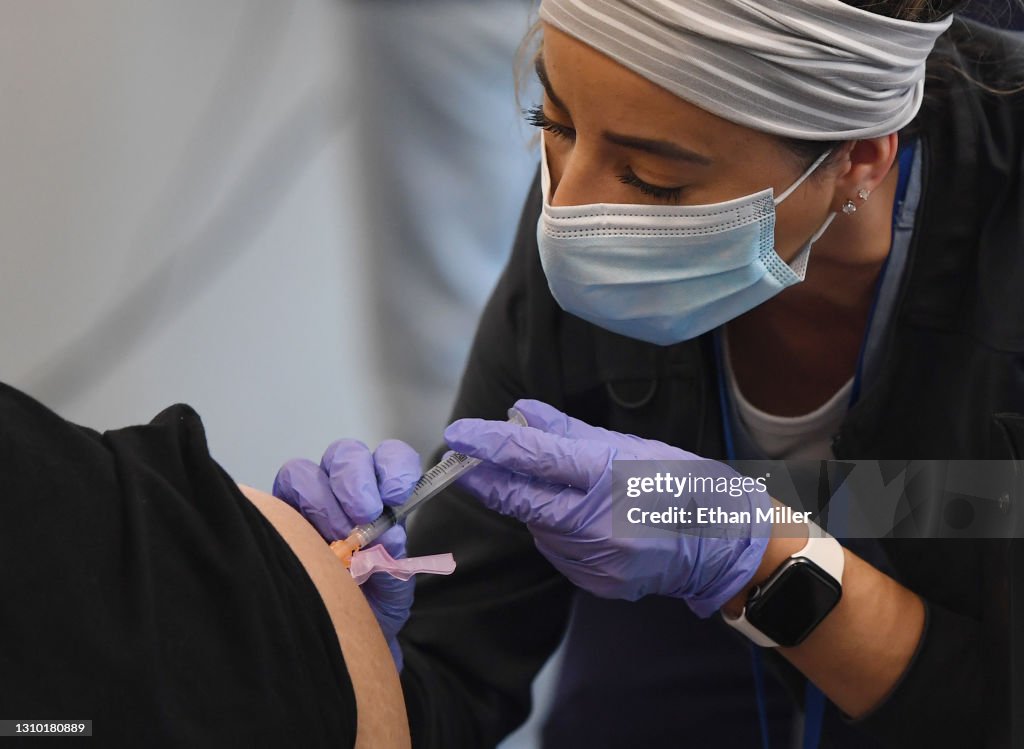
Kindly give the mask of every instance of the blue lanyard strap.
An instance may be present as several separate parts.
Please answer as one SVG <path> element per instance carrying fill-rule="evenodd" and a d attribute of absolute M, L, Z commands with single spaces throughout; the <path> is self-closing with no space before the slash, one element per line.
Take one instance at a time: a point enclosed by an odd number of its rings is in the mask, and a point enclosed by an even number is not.
<path fill-rule="evenodd" d="M 762 749 L 770 749 L 769 737 L 767 721 L 767 708 L 765 704 L 766 697 L 763 686 L 764 680 L 763 665 L 760 648 L 750 643 L 752 667 L 755 684 L 755 691 L 760 729 Z"/>
<path fill-rule="evenodd" d="M 803 740 L 802 745 L 803 749 L 817 749 L 822 731 L 825 706 L 825 697 L 822 691 L 808 680 L 805 687 L 804 714 L 805 714 Z"/>
<path fill-rule="evenodd" d="M 808 680 L 805 687 L 804 710 L 804 730 L 801 744 L 803 749 L 818 749 L 823 726 L 826 701 L 823 692 Z M 736 456 L 727 388 L 722 374 L 724 363 L 720 332 L 716 330 L 712 337 L 714 352 L 718 366 L 719 405 L 721 410 L 723 429 L 723 439 L 728 460 L 735 460 Z M 762 650 L 751 644 L 752 665 L 761 738 L 762 749 L 770 749 Z M 908 186 L 916 147 L 911 142 L 899 150 L 899 174 L 893 212 L 893 237 Z M 850 406 L 857 402 L 860 394 L 862 373 L 867 339 L 866 334 L 859 353 L 851 395 Z M 879 293 L 888 263 L 887 257 L 876 284 L 866 330 L 870 330 L 873 321 Z"/>
<path fill-rule="evenodd" d="M 900 149 L 898 157 L 899 165 L 899 172 L 892 217 L 891 244 L 895 241 L 895 231 L 906 195 L 911 174 L 915 150 L 914 144 L 909 144 Z M 862 375 L 869 335 L 865 334 L 858 354 L 855 376 L 849 403 L 851 408 L 858 400 L 861 390 Z M 875 285 L 872 302 L 867 321 L 866 332 L 870 331 L 874 319 L 879 296 L 889 263 L 891 251 L 885 260 Z"/>
<path fill-rule="evenodd" d="M 718 388 L 719 402 L 722 418 L 723 438 L 727 460 L 736 461 L 736 454 L 732 431 L 729 403 L 725 380 L 722 374 L 724 362 L 720 330 L 716 330 L 712 336 L 715 359 L 718 363 Z"/>

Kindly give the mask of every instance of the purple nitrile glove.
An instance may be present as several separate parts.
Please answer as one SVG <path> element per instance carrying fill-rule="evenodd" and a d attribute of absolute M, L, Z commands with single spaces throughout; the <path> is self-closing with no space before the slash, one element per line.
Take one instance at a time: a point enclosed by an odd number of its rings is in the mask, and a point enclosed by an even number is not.
<path fill-rule="evenodd" d="M 474 493 L 487 507 L 526 523 L 540 552 L 575 585 L 601 597 L 634 600 L 651 593 L 680 598 L 700 617 L 708 617 L 743 589 L 755 573 L 767 546 L 770 524 L 757 522 L 756 508 L 771 508 L 771 498 L 764 492 L 744 493 L 741 497 L 693 496 L 698 506 L 720 506 L 730 502 L 731 509 L 749 511 L 753 522 L 750 527 L 731 528 L 729 533 L 696 531 L 656 534 L 643 538 L 618 537 L 612 531 L 612 460 L 703 461 L 710 476 L 739 476 L 730 467 L 697 456 L 664 443 L 593 427 L 536 400 L 520 400 L 514 405 L 531 426 L 523 427 L 505 422 L 464 419 L 450 425 L 444 435 L 451 449 L 486 461 L 459 479 L 460 485 Z"/>
<path fill-rule="evenodd" d="M 420 458 L 410 446 L 397 440 L 383 441 L 372 454 L 365 444 L 355 440 L 338 440 L 328 447 L 319 465 L 304 459 L 291 460 L 284 464 L 275 478 L 273 494 L 299 511 L 328 542 L 346 538 L 355 526 L 373 521 L 382 513 L 384 505 L 399 506 L 406 500 L 422 473 Z M 382 630 L 397 667 L 400 672 L 404 661 L 396 636 L 408 619 L 413 600 L 414 580 L 403 581 L 383 574 L 374 574 L 362 585 L 361 589 Z M 394 559 L 406 556 L 406 534 L 403 526 L 396 524 L 371 545 L 382 544 Z"/>

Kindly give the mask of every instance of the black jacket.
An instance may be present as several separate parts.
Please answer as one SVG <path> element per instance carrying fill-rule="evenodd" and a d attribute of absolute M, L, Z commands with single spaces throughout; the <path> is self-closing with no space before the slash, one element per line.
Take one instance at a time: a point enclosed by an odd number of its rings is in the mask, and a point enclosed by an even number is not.
<path fill-rule="evenodd" d="M 838 459 L 977 459 L 1005 455 L 1006 448 L 993 425 L 996 413 L 1024 413 L 1024 95 L 990 94 L 953 68 L 960 66 L 981 83 L 997 88 L 1022 77 L 1024 45 L 1019 37 L 957 20 L 931 55 L 925 105 L 911 129 L 923 140 L 923 193 L 907 264 L 877 375 L 848 414 L 833 445 Z M 403 635 L 405 689 L 415 745 L 447 748 L 491 746 L 526 717 L 531 679 L 565 634 L 574 589 L 537 553 L 529 533 L 517 523 L 490 512 L 468 496 L 453 489 L 423 510 L 411 529 L 410 554 L 455 551 L 459 567 L 455 576 L 419 581 L 412 617 Z M 663 348 L 609 333 L 563 311 L 552 298 L 539 261 L 535 235 L 541 195 L 536 181 L 526 204 L 513 255 L 482 317 L 452 417 L 502 418 L 517 397 L 537 398 L 595 425 L 664 441 L 710 458 L 725 458 L 716 390 L 717 374 L 709 336 Z M 960 540 L 886 541 L 885 549 L 898 578 L 927 601 L 926 634 L 906 674 L 885 701 L 855 727 L 891 746 L 998 746 L 1008 738 L 1008 567 L 1013 547 L 1007 542 Z M 623 605 L 593 600 L 574 617 L 601 617 L 600 605 Z M 646 599 L 633 605 L 637 618 L 652 615 Z M 686 745 L 686 733 L 677 733 L 676 745 Z"/>

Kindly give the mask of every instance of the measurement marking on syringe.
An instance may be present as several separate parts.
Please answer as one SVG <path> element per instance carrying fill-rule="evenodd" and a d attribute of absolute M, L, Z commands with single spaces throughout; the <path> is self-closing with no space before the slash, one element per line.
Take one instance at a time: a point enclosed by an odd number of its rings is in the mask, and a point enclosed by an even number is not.
<path fill-rule="evenodd" d="M 432 484 L 439 479 L 447 478 L 448 472 L 462 466 L 472 459 L 465 455 L 456 453 L 450 456 L 440 463 L 428 470 L 421 478 L 414 487 L 413 494 L 419 493 L 424 488 Z"/>

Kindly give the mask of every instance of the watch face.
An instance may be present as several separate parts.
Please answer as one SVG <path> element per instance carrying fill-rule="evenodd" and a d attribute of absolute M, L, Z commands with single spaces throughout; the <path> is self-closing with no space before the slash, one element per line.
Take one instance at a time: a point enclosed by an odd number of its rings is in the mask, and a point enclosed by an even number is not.
<path fill-rule="evenodd" d="M 801 557 L 789 560 L 750 597 L 745 612 L 747 620 L 763 633 L 782 646 L 793 646 L 802 642 L 839 601 L 841 596 L 841 587 L 832 577 L 811 560 Z"/>

